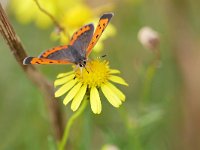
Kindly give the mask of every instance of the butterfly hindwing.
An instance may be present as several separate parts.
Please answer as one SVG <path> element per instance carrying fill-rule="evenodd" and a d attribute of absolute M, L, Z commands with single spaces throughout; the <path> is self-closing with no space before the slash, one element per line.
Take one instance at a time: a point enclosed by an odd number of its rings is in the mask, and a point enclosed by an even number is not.
<path fill-rule="evenodd" d="M 113 16 L 113 13 L 107 13 L 102 15 L 96 28 L 95 33 L 94 33 L 92 38 L 87 49 L 87 56 L 91 53 L 92 49 L 95 45 L 99 39 L 105 29 Z"/>
<path fill-rule="evenodd" d="M 44 58 L 30 57 L 26 57 L 23 62 L 24 65 L 33 64 L 70 64 L 70 62 L 69 61 L 61 60 L 53 60 Z"/>
<path fill-rule="evenodd" d="M 72 46 L 68 45 L 63 45 L 65 46 L 61 46 L 55 47 L 44 52 L 40 55 L 39 54 L 38 58 L 44 58 L 54 60 L 63 60 L 71 62 L 74 62 L 75 59 L 72 54 L 73 52 Z"/>
<path fill-rule="evenodd" d="M 88 46 L 92 38 L 94 30 L 94 26 L 93 24 L 89 24 L 87 25 L 86 25 L 82 27 L 77 31 L 74 33 L 70 41 L 70 45 L 71 45 L 82 54 L 85 55 L 86 53 L 86 49 Z"/>

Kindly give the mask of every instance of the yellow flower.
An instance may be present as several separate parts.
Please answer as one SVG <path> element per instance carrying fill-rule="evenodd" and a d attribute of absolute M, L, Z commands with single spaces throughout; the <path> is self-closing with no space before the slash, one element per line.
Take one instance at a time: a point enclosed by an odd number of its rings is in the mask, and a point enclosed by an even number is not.
<path fill-rule="evenodd" d="M 97 60 L 87 61 L 86 69 L 81 70 L 81 68 L 74 71 L 59 74 L 56 79 L 54 83 L 54 86 L 60 86 L 56 92 L 55 93 L 55 97 L 59 97 L 67 93 L 63 101 L 64 105 L 66 105 L 70 102 L 72 101 L 71 106 L 72 111 L 76 111 L 79 107 L 81 103 L 85 96 L 88 96 L 89 98 L 92 111 L 96 114 L 100 114 L 102 109 L 101 100 L 100 101 L 99 91 L 101 90 L 109 102 L 115 107 L 119 107 L 125 100 L 125 95 L 112 83 L 116 83 L 128 86 L 128 85 L 121 77 L 114 75 L 120 73 L 120 71 L 115 69 L 110 69 L 108 61 Z"/>
<path fill-rule="evenodd" d="M 34 0 L 11 0 L 10 5 L 10 9 L 14 14 L 18 21 L 23 24 L 27 24 L 31 22 L 34 22 L 38 27 L 42 28 L 46 28 L 52 25 L 52 21 L 47 15 L 40 11 L 36 4 L 35 4 Z M 52 16 L 57 16 L 57 11 L 55 5 L 56 5 L 56 1 L 54 0 L 49 0 L 48 3 L 44 0 L 40 0 L 39 2 L 41 5 L 42 6 L 46 6 L 44 7 L 46 11 L 50 12 Z"/>
<path fill-rule="evenodd" d="M 64 27 L 65 26 L 67 25 L 67 27 L 73 30 L 78 28 L 87 23 L 88 23 L 89 19 L 92 19 L 94 17 L 92 9 L 88 6 L 82 3 L 80 3 L 78 4 L 72 8 L 68 9 L 68 11 L 66 11 L 62 19 L 61 18 L 61 23 Z"/>

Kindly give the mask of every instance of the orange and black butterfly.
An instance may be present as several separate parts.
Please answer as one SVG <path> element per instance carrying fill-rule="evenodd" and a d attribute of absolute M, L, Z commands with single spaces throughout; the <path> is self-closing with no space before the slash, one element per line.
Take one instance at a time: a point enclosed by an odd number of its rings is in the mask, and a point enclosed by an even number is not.
<path fill-rule="evenodd" d="M 113 15 L 113 13 L 106 13 L 101 16 L 98 24 L 94 33 L 94 26 L 93 24 L 89 24 L 82 27 L 76 32 L 73 35 L 70 41 L 69 45 L 66 45 L 55 47 L 44 52 L 40 55 L 37 57 L 26 57 L 23 62 L 23 64 L 27 65 L 28 64 L 75 64 L 81 67 L 85 67 L 86 63 L 87 63 L 88 57 L 92 50 L 92 49 L 95 45 L 102 34 L 104 30 L 107 26 Z"/>

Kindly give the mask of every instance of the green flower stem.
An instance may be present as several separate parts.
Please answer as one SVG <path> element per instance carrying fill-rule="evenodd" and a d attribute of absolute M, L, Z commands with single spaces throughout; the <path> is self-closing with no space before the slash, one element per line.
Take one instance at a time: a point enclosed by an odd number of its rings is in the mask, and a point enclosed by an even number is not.
<path fill-rule="evenodd" d="M 84 98 L 84 99 L 81 106 L 80 107 L 69 119 L 65 127 L 64 133 L 62 138 L 58 146 L 58 149 L 60 150 L 64 150 L 66 144 L 69 136 L 69 134 L 71 127 L 76 119 L 81 115 L 86 107 L 88 102 L 87 97 L 88 96 L 84 96 L 87 98 Z"/>
<path fill-rule="evenodd" d="M 144 85 L 141 95 L 142 95 L 142 99 L 141 104 L 142 106 L 147 103 L 148 103 L 148 100 L 151 87 L 152 82 L 157 70 L 157 66 L 155 64 L 151 64 L 147 69 L 145 73 L 144 81 Z"/>
<path fill-rule="evenodd" d="M 161 59 L 160 50 L 159 48 L 155 49 L 154 48 L 155 56 L 155 57 L 149 65 L 144 73 L 144 80 L 143 85 L 144 85 L 142 90 L 141 93 L 141 99 L 140 103 L 142 110 L 143 108 L 148 102 L 150 94 L 150 92 L 153 80 L 155 76 L 157 71 L 160 67 L 161 63 Z"/>

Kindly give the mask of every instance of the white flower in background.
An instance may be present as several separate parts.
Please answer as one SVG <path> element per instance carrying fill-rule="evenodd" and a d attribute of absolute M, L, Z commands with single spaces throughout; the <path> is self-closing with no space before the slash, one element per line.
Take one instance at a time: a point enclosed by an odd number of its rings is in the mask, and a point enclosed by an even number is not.
<path fill-rule="evenodd" d="M 157 32 L 151 28 L 147 26 L 146 27 L 142 27 L 139 31 L 138 34 L 138 38 L 142 45 L 146 48 L 151 50 L 155 50 L 158 46 L 160 41 L 158 32 Z"/>

